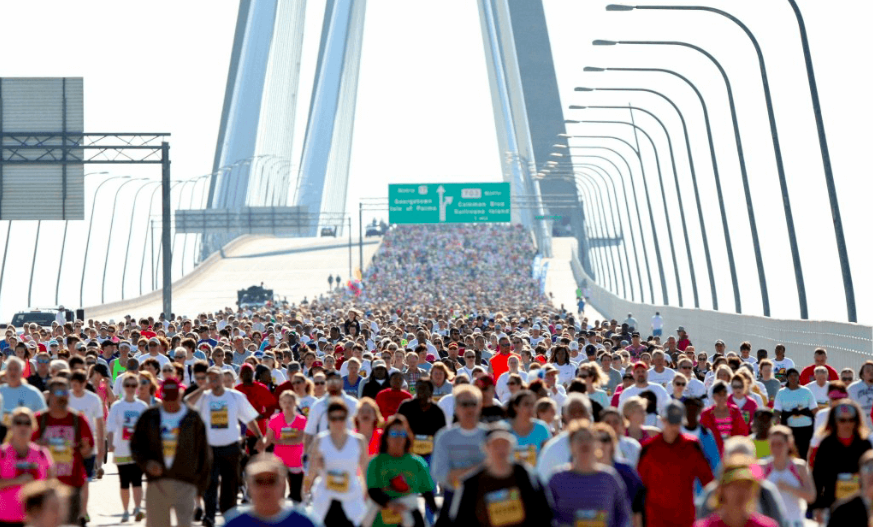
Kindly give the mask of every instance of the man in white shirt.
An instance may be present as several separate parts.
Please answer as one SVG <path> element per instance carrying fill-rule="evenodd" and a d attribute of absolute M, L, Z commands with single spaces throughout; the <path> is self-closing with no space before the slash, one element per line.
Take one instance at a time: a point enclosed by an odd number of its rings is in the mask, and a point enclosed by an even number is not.
<path fill-rule="evenodd" d="M 619 409 L 621 410 L 625 401 L 629 398 L 638 395 L 644 391 L 652 391 L 656 396 L 659 413 L 665 407 L 670 398 L 669 394 L 661 385 L 648 382 L 648 375 L 649 371 L 644 362 L 637 362 L 632 367 L 632 371 L 634 378 L 634 385 L 623 390 L 619 398 Z"/>
<path fill-rule="evenodd" d="M 796 367 L 793 360 L 785 356 L 786 349 L 784 345 L 778 343 L 774 349 L 775 357 L 772 362 L 774 366 L 773 369 L 774 376 L 784 384 L 786 381 L 786 376 L 787 370 Z"/>
<path fill-rule="evenodd" d="M 663 331 L 663 319 L 658 311 L 652 318 L 651 321 L 652 336 L 658 337 L 662 335 Z"/>
<path fill-rule="evenodd" d="M 862 410 L 868 429 L 873 428 L 871 425 L 871 411 L 873 411 L 873 361 L 868 360 L 863 363 L 859 372 L 859 380 L 849 385 L 847 391 L 850 398 L 860 405 Z"/>
<path fill-rule="evenodd" d="M 139 357 L 137 357 L 141 364 L 143 362 L 149 358 L 153 358 L 157 360 L 162 367 L 170 362 L 170 359 L 159 351 L 161 350 L 160 342 L 157 337 L 151 337 L 148 342 L 148 353 Z"/>
<path fill-rule="evenodd" d="M 371 361 L 365 360 L 363 357 L 363 347 L 356 343 L 352 348 L 351 354 L 353 358 L 357 358 L 360 362 L 360 369 L 359 374 L 360 376 L 369 378 L 371 370 Z M 348 375 L 348 360 L 345 360 L 340 369 L 340 374 L 344 377 Z"/>
<path fill-rule="evenodd" d="M 332 397 L 341 397 L 344 401 L 349 409 L 347 422 L 347 426 L 350 430 L 354 430 L 354 415 L 356 414 L 358 403 L 357 399 L 347 395 L 343 391 L 343 380 L 340 374 L 335 371 L 325 373 L 327 394 L 314 404 L 310 409 L 306 426 L 304 430 L 305 436 L 306 451 L 308 452 L 311 444 L 315 436 L 320 432 L 328 430 L 327 408 Z"/>
<path fill-rule="evenodd" d="M 240 431 L 237 423 L 242 422 L 261 440 L 262 436 L 257 424 L 258 413 L 250 403 L 245 395 L 238 391 L 224 389 L 222 369 L 212 365 L 207 371 L 207 383 L 185 397 L 185 402 L 199 413 L 206 427 L 207 441 L 211 448 L 213 461 L 210 483 L 204 496 L 205 507 L 203 524 L 210 527 L 214 526 L 219 480 L 221 478 L 221 494 L 219 510 L 222 514 L 236 506 L 239 483 L 239 469 L 241 453 L 239 446 Z"/>
<path fill-rule="evenodd" d="M 806 384 L 805 387 L 813 393 L 819 409 L 826 408 L 828 405 L 828 381 L 829 371 L 823 366 L 817 366 L 814 370 L 814 380 L 811 382 Z"/>
<path fill-rule="evenodd" d="M 666 367 L 666 360 L 665 353 L 660 350 L 655 350 L 652 354 L 652 360 L 653 366 L 648 373 L 648 379 L 649 381 L 665 387 L 671 382 L 676 373 L 674 370 Z"/>

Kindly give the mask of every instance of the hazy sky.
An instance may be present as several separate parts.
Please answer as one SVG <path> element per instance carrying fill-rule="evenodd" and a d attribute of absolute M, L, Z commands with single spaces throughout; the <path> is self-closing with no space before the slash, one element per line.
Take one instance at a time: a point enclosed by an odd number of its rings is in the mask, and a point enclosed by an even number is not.
<path fill-rule="evenodd" d="M 713 14 L 656 12 L 606 13 L 603 0 L 545 0 L 563 107 L 568 118 L 606 120 L 627 116 L 608 110 L 566 111 L 570 104 L 642 106 L 659 115 L 671 132 L 702 304 L 708 307 L 710 295 L 680 123 L 672 108 L 651 94 L 574 93 L 574 86 L 653 88 L 668 94 L 681 108 L 687 121 L 722 310 L 734 306 L 702 114 L 694 93 L 677 80 L 656 74 L 582 73 L 583 66 L 671 68 L 684 73 L 701 89 L 708 103 L 745 312 L 761 313 L 761 302 L 725 89 L 716 68 L 691 50 L 645 46 L 592 47 L 591 39 L 680 40 L 701 45 L 720 59 L 732 80 L 774 316 L 797 318 L 797 297 L 766 110 L 754 50 L 743 33 L 729 21 Z M 238 2 L 227 0 L 156 0 L 146 3 L 91 0 L 0 2 L 0 76 L 84 76 L 86 131 L 170 131 L 174 178 L 187 178 L 211 172 Z M 502 177 L 476 0 L 368 0 L 347 204 L 356 218 L 359 198 L 386 196 L 388 182 L 495 181 Z M 845 320 L 845 305 L 821 161 L 796 23 L 787 0 L 711 0 L 702 3 L 730 10 L 749 25 L 764 49 L 798 236 L 812 318 Z M 868 241 L 867 201 L 872 189 L 867 159 L 870 106 L 863 104 L 869 90 L 867 23 L 873 14 L 873 6 L 861 0 L 799 1 L 808 27 L 862 322 L 873 323 L 872 281 L 865 265 L 873 254 Z M 121 190 L 108 258 L 105 250 L 113 195 L 120 181 L 109 182 L 101 190 L 87 267 L 84 304 L 99 303 L 104 261 L 108 261 L 105 302 L 121 297 L 122 270 L 128 243 L 131 250 L 123 289 L 128 297 L 139 294 L 138 276 L 148 242 L 148 200 L 154 184 L 133 197 L 140 183 L 131 183 Z M 0 320 L 26 305 L 36 224 L 14 223 L 0 303 Z M 666 208 L 672 219 L 686 306 L 690 305 L 690 280 L 679 225 L 675 186 L 664 136 L 655 122 L 639 114 L 637 123 L 651 134 L 660 151 L 667 202 L 661 200 L 659 187 L 650 181 L 654 209 Z M 31 305 L 54 305 L 63 222 L 42 224 Z M 70 223 L 61 277 L 60 302 L 77 306 L 88 220 Z M 325 0 L 308 2 L 298 117 L 306 115 Z M 570 124 L 570 132 L 615 134 L 633 140 L 626 128 Z M 110 174 L 158 178 L 158 167 L 141 170 L 118 166 Z M 96 186 L 108 176 L 92 175 L 86 180 L 87 212 Z M 649 177 L 654 177 L 654 160 L 643 146 Z M 298 121 L 295 148 L 299 152 L 305 121 Z M 150 289 L 150 262 L 144 262 L 144 290 Z M 194 185 L 187 184 L 182 199 L 186 208 Z M 668 276 L 671 298 L 675 300 L 671 263 Z M 0 223 L 0 243 L 6 243 L 6 223 Z M 193 257 L 193 242 L 185 255 L 187 270 Z M 179 261 L 184 241 L 179 237 L 176 255 Z M 196 184 L 198 200 L 205 185 Z M 664 238 L 661 252 L 670 254 Z"/>

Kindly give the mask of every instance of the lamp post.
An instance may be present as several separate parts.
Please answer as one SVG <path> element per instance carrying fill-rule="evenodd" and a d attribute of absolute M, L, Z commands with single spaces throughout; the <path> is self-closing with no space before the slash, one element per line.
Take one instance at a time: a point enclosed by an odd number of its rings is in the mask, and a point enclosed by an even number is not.
<path fill-rule="evenodd" d="M 142 280 L 144 269 L 145 257 L 148 238 L 148 233 L 153 232 L 153 228 L 149 232 L 149 225 L 152 220 L 150 219 L 154 198 L 157 192 L 162 187 L 158 186 L 152 193 L 149 203 L 149 207 L 147 210 L 146 236 L 144 236 L 144 246 L 141 267 L 139 277 L 140 275 L 140 297 L 143 293 Z M 170 193 L 178 185 L 184 182 L 183 180 L 174 180 L 170 188 Z M 154 279 L 152 278 L 151 286 L 154 290 Z M 152 276 L 154 276 L 155 271 L 153 266 L 152 271 Z"/>
<path fill-rule="evenodd" d="M 624 237 L 625 228 L 619 208 L 619 200 L 614 179 L 610 173 L 598 165 L 592 164 L 579 164 L 580 167 L 591 169 L 599 177 L 607 191 L 607 196 L 609 196 L 608 187 L 612 186 L 612 202 L 615 204 L 609 204 L 613 212 L 610 216 L 613 232 L 622 232 L 622 237 Z M 622 276 L 623 291 L 626 298 L 627 285 L 630 285 L 631 295 L 631 300 L 636 302 L 634 287 L 630 272 L 630 259 L 627 249 L 627 243 L 623 243 L 622 247 L 624 255 L 624 261 L 619 257 L 619 266 Z M 637 256 L 635 239 L 632 227 L 630 230 L 631 241 L 636 259 L 638 273 L 640 272 L 638 254 Z M 550 154 L 555 157 L 565 157 L 574 158 L 591 156 L 581 156 L 567 155 L 559 153 Z M 628 206 L 626 192 L 624 203 L 629 219 L 630 213 Z M 628 270 L 626 283 L 623 261 L 627 262 Z M 550 177 L 561 177 L 561 174 L 556 174 L 550 173 Z M 618 226 L 616 226 L 615 217 L 618 216 Z M 576 171 L 571 174 L 577 175 Z"/>
<path fill-rule="evenodd" d="M 633 225 L 628 196 L 622 175 L 615 164 L 605 157 L 593 155 L 577 155 L 569 154 L 568 157 L 575 158 L 583 158 L 589 160 L 589 164 L 580 164 L 579 166 L 595 170 L 604 182 L 608 181 L 612 188 L 612 194 L 615 204 L 613 220 L 616 215 L 619 221 L 619 228 L 622 233 L 629 232 L 637 270 L 638 283 L 640 288 L 640 299 L 642 303 L 643 290 L 641 268 L 639 258 L 638 243 L 633 229 Z M 601 166 L 593 163 L 599 160 L 603 160 L 611 164 L 616 171 L 622 181 L 623 200 L 619 200 L 615 179 L 611 173 Z M 624 258 L 628 267 L 628 283 L 630 287 L 632 301 L 637 301 L 634 285 L 630 271 L 630 259 L 627 249 L 627 243 L 623 244 Z M 626 230 L 619 207 L 620 202 L 624 204 L 625 213 L 630 223 Z M 566 148 L 566 145 L 554 145 L 552 146 Z M 561 176 L 553 174 L 552 178 Z M 552 155 L 565 155 L 552 153 Z M 614 224 L 612 229 L 616 229 Z"/>
<path fill-rule="evenodd" d="M 589 186 L 589 181 L 586 179 L 581 179 L 578 183 L 585 197 L 585 201 L 592 206 L 592 212 L 590 216 L 594 234 L 599 237 L 602 243 L 606 241 L 608 237 L 606 230 L 606 222 L 602 199 L 599 190 L 594 186 Z M 618 294 L 618 290 L 615 275 L 615 270 L 614 255 L 609 251 L 597 251 L 601 260 L 602 273 L 609 288 Z M 605 245 L 601 247 L 596 246 L 591 249 L 606 249 Z M 596 196 L 596 200 L 592 199 L 592 195 Z M 596 217 L 597 223 L 594 222 Z"/>
<path fill-rule="evenodd" d="M 65 220 L 64 225 L 64 231 L 63 235 L 59 261 L 58 272 L 56 283 L 55 304 L 59 306 L 59 288 L 61 272 L 63 266 L 63 262 L 69 222 L 69 220 Z M 94 172 L 83 175 L 86 177 L 93 175 L 107 175 L 110 173 L 106 171 L 99 172 Z"/>
<path fill-rule="evenodd" d="M 604 201 L 603 194 L 606 193 L 605 203 L 600 204 L 602 222 L 604 226 L 602 230 L 608 231 L 607 225 L 607 216 L 609 216 L 609 222 L 612 228 L 612 237 L 619 239 L 623 235 L 616 226 L 615 217 L 617 211 L 617 207 L 613 207 L 609 202 L 609 197 L 608 186 L 604 179 L 603 184 L 604 189 L 602 193 L 597 181 L 592 174 L 594 174 L 603 179 L 603 177 L 595 169 L 587 168 L 595 165 L 581 164 L 579 168 L 586 169 L 575 173 L 586 178 L 598 195 L 598 200 Z M 624 267 L 622 259 L 620 255 L 617 259 L 619 264 L 618 267 L 620 275 L 622 288 L 622 296 L 627 298 L 627 288 Z M 613 277 L 615 277 L 615 259 L 613 255 L 614 251 L 608 248 L 613 267 L 612 270 Z M 624 260 L 627 261 L 626 246 Z M 605 213 L 608 209 L 612 212 L 609 214 Z M 616 286 L 616 294 L 618 294 L 618 289 Z"/>
<path fill-rule="evenodd" d="M 714 64 L 721 74 L 726 87 L 740 166 L 741 177 L 747 208 L 750 218 L 750 225 L 753 245 L 756 249 L 755 255 L 759 278 L 759 283 L 762 289 L 762 299 L 764 315 L 770 317 L 769 297 L 764 270 L 762 256 L 759 249 L 760 245 L 757 229 L 757 224 L 754 214 L 748 175 L 746 167 L 742 139 L 739 130 L 738 122 L 733 94 L 732 86 L 725 70 L 721 64 L 712 54 L 700 47 L 690 43 L 675 41 L 618 41 L 596 40 L 592 43 L 599 46 L 618 45 L 656 45 L 685 47 L 696 51 L 704 55 Z M 797 265 L 795 265 L 795 276 L 797 280 Z M 789 230 L 789 242 L 793 235 Z"/>
<path fill-rule="evenodd" d="M 661 127 L 667 139 L 672 171 L 674 176 L 674 181 L 677 191 L 677 197 L 682 229 L 686 247 L 686 253 L 689 263 L 689 268 L 692 281 L 692 286 L 695 308 L 700 307 L 696 281 L 696 275 L 690 245 L 686 220 L 684 212 L 684 205 L 677 171 L 672 139 L 666 126 L 655 114 L 643 108 L 632 106 L 628 106 L 633 110 L 641 111 L 652 117 Z M 711 289 L 713 309 L 717 311 L 717 296 L 706 232 L 698 196 L 697 203 L 707 266 Z M 617 109 L 622 110 L 626 107 L 618 106 L 571 106 L 570 109 Z M 662 196 L 665 196 L 662 182 Z M 592 90 L 600 90 L 600 87 Z"/>
<path fill-rule="evenodd" d="M 683 80 L 696 94 L 702 106 L 713 171 L 715 185 L 717 193 L 723 233 L 734 295 L 736 312 L 741 314 L 742 308 L 731 236 L 728 225 L 725 205 L 718 166 L 706 103 L 700 91 L 688 78 L 672 70 L 660 68 L 612 68 L 584 67 L 583 72 L 651 72 L 665 73 Z M 656 90 L 639 88 L 628 88 L 615 91 L 638 91 L 652 93 L 667 101 L 676 110 L 682 124 L 698 206 L 698 212 L 702 210 L 697 185 L 696 172 L 691 151 L 688 129 L 683 113 L 671 98 Z M 761 266 L 759 274 L 759 280 L 765 280 L 761 285 L 762 299 L 766 299 L 766 280 Z M 756 262 L 761 264 L 760 245 L 755 245 Z M 754 213 L 749 210 L 749 219 L 751 228 L 757 231 L 756 225 L 752 225 L 754 218 Z M 769 314 L 769 303 L 763 311 Z"/>
<path fill-rule="evenodd" d="M 193 210 L 194 201 L 194 197 L 196 192 L 196 188 L 199 181 L 211 176 L 211 174 L 206 174 L 193 179 L 194 182 L 192 186 L 189 204 L 189 210 Z M 187 241 L 189 237 L 188 233 L 183 234 L 183 242 L 182 257 L 180 260 L 181 274 L 184 275 L 184 269 L 185 257 L 187 249 Z M 180 203 L 181 201 L 181 195 L 180 197 Z"/>
<path fill-rule="evenodd" d="M 635 131 L 639 131 L 647 138 L 655 156 L 656 164 L 662 197 L 662 202 L 666 204 L 666 195 L 664 190 L 660 159 L 656 145 L 650 135 L 634 123 L 625 121 L 612 120 L 610 121 L 579 121 L 565 120 L 569 124 L 606 124 L 613 125 L 617 124 L 629 126 Z M 672 226 L 669 215 L 665 209 L 664 214 L 668 235 L 668 240 L 673 261 L 673 266 L 680 308 L 684 305 L 681 285 L 678 266 L 673 238 Z M 642 160 L 641 152 L 637 149 L 637 153 L 643 173 L 644 190 L 648 200 L 649 194 L 648 185 L 644 167 Z M 665 304 L 669 304 L 666 287 L 664 291 L 665 297 Z M 659 243 L 656 237 L 655 244 Z"/>
<path fill-rule="evenodd" d="M 115 216 L 115 212 L 119 195 L 124 186 L 137 181 L 145 181 L 145 178 L 136 178 L 123 182 L 118 188 L 113 199 L 112 211 L 109 228 L 109 232 L 103 270 L 103 277 L 101 287 L 101 304 L 105 304 L 105 294 L 106 272 L 107 272 L 109 255 L 111 251 L 111 242 Z"/>
<path fill-rule="evenodd" d="M 95 191 L 89 223 L 88 232 L 86 239 L 85 252 L 83 263 L 80 287 L 80 298 L 79 303 L 80 307 L 84 306 L 83 296 L 85 275 L 87 268 L 87 263 L 90 244 L 91 235 L 93 227 L 94 212 L 97 207 L 97 197 L 102 186 L 110 181 L 118 179 L 131 179 L 131 176 L 114 176 L 105 180 L 98 185 Z"/>
<path fill-rule="evenodd" d="M 619 137 L 607 135 L 582 135 L 558 134 L 564 137 L 569 138 L 600 139 L 607 139 L 617 141 L 627 146 L 634 154 L 640 166 L 641 178 L 644 185 L 644 191 L 643 195 L 646 201 L 650 225 L 654 242 L 653 242 L 662 292 L 662 300 L 664 305 L 668 305 L 668 294 L 666 288 L 666 279 L 657 231 L 655 225 L 653 209 L 648 191 L 644 168 L 639 151 L 627 141 Z M 638 224 L 641 234 L 644 258 L 647 263 L 646 269 L 650 292 L 651 303 L 655 303 L 654 287 L 649 262 L 647 243 L 642 225 L 642 221 L 639 209 L 639 199 L 630 165 L 625 157 L 617 150 L 607 147 L 595 147 L 571 146 L 571 148 L 599 148 L 612 152 L 622 160 L 627 169 L 637 211 Z"/>
<path fill-rule="evenodd" d="M 121 299 L 125 300 L 124 288 L 130 248 L 130 244 L 132 239 L 132 233 L 134 218 L 134 214 L 137 208 L 135 206 L 138 202 L 139 193 L 150 185 L 152 183 L 144 183 L 137 191 L 134 196 L 134 206 L 131 207 L 131 215 L 129 225 L 129 232 L 127 238 L 127 245 L 125 253 L 125 257 L 123 267 L 121 285 Z M 151 182 L 159 185 L 155 190 L 160 189 L 160 182 Z M 147 212 L 147 216 L 150 215 L 150 208 Z"/>

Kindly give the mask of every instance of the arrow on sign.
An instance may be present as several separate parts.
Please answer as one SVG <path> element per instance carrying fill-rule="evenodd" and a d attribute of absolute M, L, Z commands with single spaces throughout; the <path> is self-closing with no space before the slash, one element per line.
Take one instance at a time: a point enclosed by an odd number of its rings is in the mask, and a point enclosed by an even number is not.
<path fill-rule="evenodd" d="M 446 207 L 453 202 L 453 197 L 444 198 L 445 191 L 444 187 L 440 185 L 437 190 L 439 197 L 439 222 L 446 222 Z"/>

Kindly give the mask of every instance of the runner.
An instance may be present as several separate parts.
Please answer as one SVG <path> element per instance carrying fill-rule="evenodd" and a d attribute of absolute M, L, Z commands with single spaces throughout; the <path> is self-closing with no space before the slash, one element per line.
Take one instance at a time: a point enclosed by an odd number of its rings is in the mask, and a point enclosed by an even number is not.
<path fill-rule="evenodd" d="M 32 437 L 37 428 L 36 420 L 32 411 L 24 406 L 14 410 L 10 419 L 10 429 L 6 440 L 0 447 L 0 501 L 3 505 L 0 509 L 0 525 L 24 525 L 25 513 L 21 494 L 22 487 L 31 482 L 54 477 L 55 471 L 52 465 L 53 461 L 49 449 L 32 442 Z"/>
<path fill-rule="evenodd" d="M 106 422 L 106 430 L 109 449 L 118 468 L 120 483 L 120 490 L 123 508 L 122 522 L 127 522 L 130 517 L 128 510 L 130 499 L 130 487 L 133 487 L 134 515 L 135 521 L 139 522 L 143 519 L 144 513 L 141 508 L 143 494 L 142 489 L 142 482 L 143 474 L 139 466 L 135 463 L 130 450 L 130 440 L 134 432 L 136 424 L 140 416 L 148 407 L 143 401 L 136 399 L 136 392 L 139 383 L 137 375 L 125 372 L 120 374 L 123 393 L 123 398 L 111 406 Z"/>
<path fill-rule="evenodd" d="M 511 526 L 518 527 L 531 527 L 550 524 L 552 508 L 539 481 L 526 465 L 513 461 L 513 452 L 517 447 L 514 436 L 501 424 L 494 424 L 487 430 L 484 442 L 485 457 L 483 464 L 464 477 L 446 512 L 441 516 L 437 526 L 442 526 L 473 521 L 478 525 L 489 527 Z"/>
<path fill-rule="evenodd" d="M 297 412 L 296 396 L 293 391 L 285 391 L 279 397 L 281 412 L 273 416 L 268 423 L 267 434 L 258 446 L 258 450 L 262 453 L 272 445 L 275 445 L 274 454 L 283 462 L 286 469 L 289 489 L 288 498 L 298 504 L 303 503 L 302 488 L 304 473 L 303 463 L 304 445 L 304 431 L 307 418 Z"/>
<path fill-rule="evenodd" d="M 342 527 L 360 525 L 366 512 L 363 497 L 365 487 L 363 481 L 369 459 L 367 447 L 363 437 L 348 430 L 349 409 L 344 400 L 336 397 L 329 397 L 325 413 L 329 423 L 328 429 L 319 433 L 312 443 L 310 463 L 304 483 L 304 492 L 308 491 L 311 484 L 313 514 L 327 525 Z"/>
<path fill-rule="evenodd" d="M 174 376 L 164 380 L 161 387 L 163 396 L 162 405 L 148 408 L 138 419 L 130 444 L 131 452 L 135 461 L 147 477 L 148 483 L 146 491 L 146 526 L 151 527 L 165 527 L 170 524 L 170 509 L 175 510 L 178 527 L 190 527 L 193 518 L 195 498 L 205 492 L 209 483 L 212 460 L 204 423 L 196 411 L 181 404 L 181 383 Z"/>
<path fill-rule="evenodd" d="M 759 462 L 763 466 L 763 477 L 777 486 L 785 508 L 785 519 L 788 527 L 803 527 L 806 516 L 807 504 L 816 499 L 816 489 L 805 461 L 792 457 L 793 446 L 793 434 L 788 427 L 778 425 L 769 430 L 769 447 L 772 457 Z"/>

